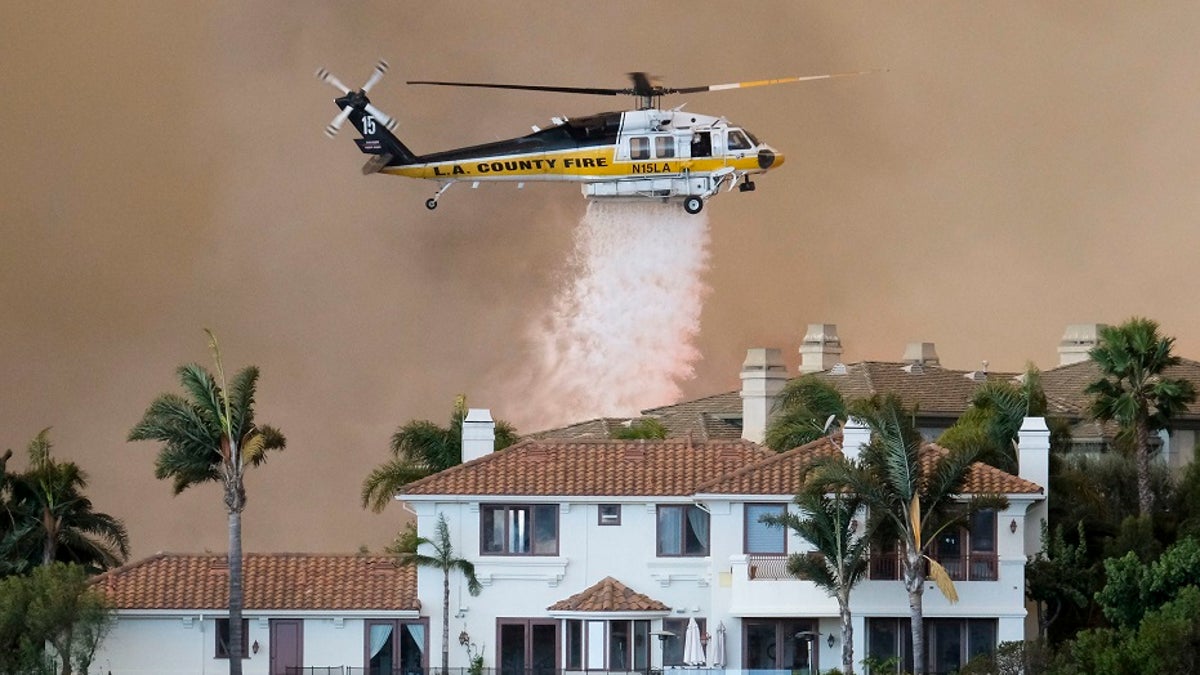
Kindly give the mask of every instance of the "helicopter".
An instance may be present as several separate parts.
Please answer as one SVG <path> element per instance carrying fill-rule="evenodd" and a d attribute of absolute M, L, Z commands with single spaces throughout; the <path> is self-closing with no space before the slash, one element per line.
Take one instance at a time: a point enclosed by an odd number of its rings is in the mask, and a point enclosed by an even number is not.
<path fill-rule="evenodd" d="M 636 109 L 569 118 L 553 117 L 548 128 L 533 127 L 533 133 L 524 136 L 422 155 L 415 154 L 392 133 L 398 122 L 375 106 L 368 98 L 369 91 L 380 82 L 390 66 L 381 59 L 361 88 L 353 91 L 325 68 L 318 68 L 315 76 L 343 94 L 334 100 L 340 111 L 324 131 L 332 139 L 348 119 L 362 136 L 355 141 L 362 153 L 372 155 L 361 171 L 366 175 L 381 173 L 434 181 L 441 186 L 424 204 L 430 211 L 437 208 L 440 197 L 455 183 L 511 182 L 552 181 L 580 183 L 583 195 L 591 200 L 638 200 L 679 201 L 688 214 L 699 214 L 708 199 L 724 190 L 754 191 L 756 186 L 751 177 L 779 168 L 785 161 L 783 154 L 723 117 L 685 112 L 682 105 L 667 110 L 660 107 L 663 96 L 745 88 L 861 75 L 870 71 L 805 76 L 679 88 L 664 87 L 642 71 L 629 74 L 633 84 L 626 89 L 420 80 L 410 80 L 406 84 L 636 97 Z"/>

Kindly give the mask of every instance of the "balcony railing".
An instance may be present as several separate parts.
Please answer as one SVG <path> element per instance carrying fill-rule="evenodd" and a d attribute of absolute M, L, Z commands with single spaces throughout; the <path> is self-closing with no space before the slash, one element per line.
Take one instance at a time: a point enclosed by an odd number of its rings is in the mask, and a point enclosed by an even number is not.
<path fill-rule="evenodd" d="M 478 670 L 464 667 L 443 669 L 438 667 L 420 668 L 402 668 L 388 669 L 345 666 L 311 666 L 309 667 L 286 667 L 286 675 L 724 675 L 724 669 L 676 667 L 670 666 L 664 669 L 616 670 L 557 668 L 484 668 Z"/>
<path fill-rule="evenodd" d="M 998 577 L 998 557 L 996 553 L 973 552 L 966 555 L 951 557 L 934 557 L 946 570 L 953 581 L 996 581 Z M 873 580 L 897 580 L 901 578 L 901 558 L 899 552 L 870 556 L 869 578 Z"/>

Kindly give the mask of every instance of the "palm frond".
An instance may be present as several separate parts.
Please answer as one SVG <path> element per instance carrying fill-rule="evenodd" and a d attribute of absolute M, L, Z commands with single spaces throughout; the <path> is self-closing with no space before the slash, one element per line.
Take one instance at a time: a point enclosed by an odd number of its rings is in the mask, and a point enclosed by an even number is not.
<path fill-rule="evenodd" d="M 373 469 L 364 480 L 361 492 L 362 506 L 378 513 L 383 511 L 397 493 L 407 484 L 432 474 L 427 468 L 416 466 L 400 459 L 393 459 Z"/>
<path fill-rule="evenodd" d="M 923 556 L 929 566 L 929 572 L 928 576 L 947 600 L 952 604 L 958 603 L 959 598 L 954 583 L 946 569 L 940 563 L 928 556 Z"/>

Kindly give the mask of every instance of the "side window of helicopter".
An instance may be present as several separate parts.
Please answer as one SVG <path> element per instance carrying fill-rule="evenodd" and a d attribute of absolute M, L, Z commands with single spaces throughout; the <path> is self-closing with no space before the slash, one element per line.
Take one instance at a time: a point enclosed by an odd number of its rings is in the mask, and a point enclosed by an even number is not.
<path fill-rule="evenodd" d="M 691 143 L 691 157 L 710 157 L 712 154 L 712 142 L 710 132 L 705 131 L 701 132 L 694 132 Z"/>
<path fill-rule="evenodd" d="M 675 156 L 675 140 L 673 136 L 658 136 L 654 138 L 655 144 L 655 158 L 670 158 Z"/>
<path fill-rule="evenodd" d="M 650 145 L 648 137 L 639 136 L 629 138 L 630 148 L 630 158 L 633 160 L 642 160 L 650 158 Z"/>
<path fill-rule="evenodd" d="M 747 150 L 752 149 L 752 145 L 746 135 L 739 130 L 730 130 L 727 136 L 727 147 L 728 151 Z"/>

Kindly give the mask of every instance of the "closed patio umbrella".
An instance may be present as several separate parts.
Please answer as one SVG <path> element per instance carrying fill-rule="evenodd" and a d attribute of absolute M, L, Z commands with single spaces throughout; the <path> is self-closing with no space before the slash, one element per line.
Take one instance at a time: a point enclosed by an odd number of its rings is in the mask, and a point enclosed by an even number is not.
<path fill-rule="evenodd" d="M 725 664 L 725 634 L 726 630 L 722 622 L 720 622 L 713 641 L 711 651 L 711 666 L 715 668 L 723 668 Z"/>
<path fill-rule="evenodd" d="M 689 619 L 685 635 L 683 657 L 684 666 L 699 667 L 706 665 L 706 659 L 700 637 L 700 632 L 699 627 L 694 617 Z"/>

